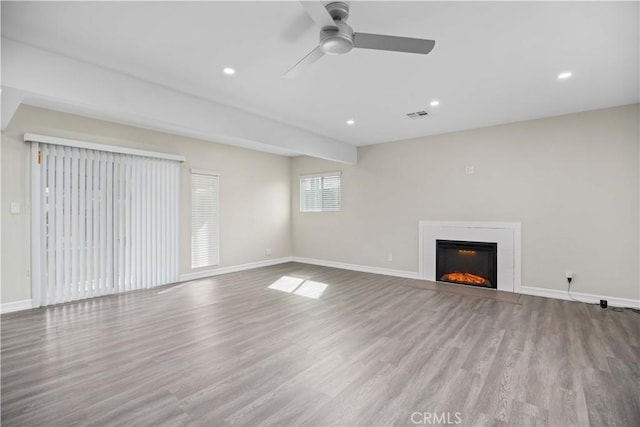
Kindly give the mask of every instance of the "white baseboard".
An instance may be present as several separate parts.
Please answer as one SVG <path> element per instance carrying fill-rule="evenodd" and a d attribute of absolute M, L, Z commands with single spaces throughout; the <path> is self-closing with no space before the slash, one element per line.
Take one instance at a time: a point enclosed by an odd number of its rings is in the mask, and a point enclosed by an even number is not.
<path fill-rule="evenodd" d="M 270 266 L 284 263 L 292 261 L 292 257 L 283 257 L 269 260 L 250 263 L 232 266 L 222 267 L 214 269 L 185 273 L 180 275 L 180 280 L 181 282 L 205 278 L 225 274 L 262 267 Z"/>
<path fill-rule="evenodd" d="M 421 279 L 418 272 L 405 271 L 343 263 L 339 262 L 305 258 L 293 256 L 291 261 L 302 263 L 329 267 L 362 272 L 378 274 L 413 279 Z M 572 292 L 571 294 L 576 300 L 589 303 L 598 303 L 602 299 L 606 299 L 609 305 L 619 307 L 625 307 L 640 308 L 640 300 L 629 299 L 614 297 Z M 539 296 L 557 299 L 567 300 L 572 301 L 566 291 L 555 290 L 542 288 L 522 286 L 520 293 L 528 295 Z"/>
<path fill-rule="evenodd" d="M 16 301 L 5 303 L 0 304 L 0 313 L 7 313 L 25 310 L 33 308 L 32 305 L 32 299 L 27 299 L 29 300 L 24 300 Z"/>
<path fill-rule="evenodd" d="M 619 307 L 628 307 L 640 309 L 640 300 L 629 299 L 591 294 L 571 292 L 571 296 L 576 300 L 588 303 L 598 303 L 602 299 L 607 300 L 609 305 Z M 562 291 L 542 288 L 522 286 L 521 291 L 522 294 L 552 298 L 572 301 L 566 290 Z"/>
<path fill-rule="evenodd" d="M 419 279 L 418 272 L 398 270 L 376 267 L 365 266 L 331 261 L 298 257 L 293 256 L 291 261 L 295 262 L 316 265 L 335 268 L 383 275 L 413 279 Z"/>
<path fill-rule="evenodd" d="M 193 272 L 180 275 L 180 281 L 186 281 L 257 268 L 275 265 L 290 262 L 295 262 L 362 272 L 413 279 L 420 279 L 417 272 L 390 269 L 366 266 L 330 261 L 297 257 L 283 257 L 270 260 L 225 267 L 212 270 Z M 570 294 L 577 300 L 589 303 L 599 303 L 600 299 L 606 299 L 609 305 L 619 307 L 629 307 L 640 309 L 640 300 L 573 292 Z M 521 293 L 527 295 L 538 296 L 572 301 L 566 291 L 534 287 L 522 286 Z M 0 313 L 7 313 L 25 310 L 33 308 L 32 301 L 28 299 L 0 304 Z"/>

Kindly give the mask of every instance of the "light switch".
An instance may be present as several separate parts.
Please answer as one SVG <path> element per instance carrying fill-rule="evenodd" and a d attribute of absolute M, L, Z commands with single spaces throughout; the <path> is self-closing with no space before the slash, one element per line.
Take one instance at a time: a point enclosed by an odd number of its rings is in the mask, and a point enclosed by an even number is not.
<path fill-rule="evenodd" d="M 13 214 L 20 214 L 21 210 L 21 206 L 19 202 L 11 202 L 10 207 L 10 213 Z"/>

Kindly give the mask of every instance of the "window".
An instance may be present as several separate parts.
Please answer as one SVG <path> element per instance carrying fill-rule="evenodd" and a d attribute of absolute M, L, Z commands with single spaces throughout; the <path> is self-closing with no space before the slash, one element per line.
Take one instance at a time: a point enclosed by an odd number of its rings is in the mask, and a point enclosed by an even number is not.
<path fill-rule="evenodd" d="M 341 172 L 333 172 L 329 173 L 300 176 L 300 212 L 315 212 L 340 211 L 341 207 Z"/>
<path fill-rule="evenodd" d="M 219 217 L 218 200 L 219 174 L 215 172 L 205 171 L 192 169 L 191 178 L 191 215 L 192 219 L 191 244 L 191 268 L 198 268 L 219 265 Z"/>

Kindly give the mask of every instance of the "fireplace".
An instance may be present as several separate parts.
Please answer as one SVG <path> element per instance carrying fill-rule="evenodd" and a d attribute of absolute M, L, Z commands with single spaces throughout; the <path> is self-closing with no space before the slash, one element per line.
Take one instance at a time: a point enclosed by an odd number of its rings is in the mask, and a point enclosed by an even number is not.
<path fill-rule="evenodd" d="M 496 270 L 497 290 L 511 292 L 520 292 L 521 288 L 521 224 L 516 222 L 462 221 L 433 221 L 419 220 L 418 225 L 418 240 L 419 244 L 418 263 L 419 277 L 424 280 L 439 281 L 442 274 L 436 277 L 436 240 L 445 240 L 467 242 L 492 242 L 497 244 L 497 265 Z M 492 285 L 496 286 L 495 282 L 488 278 Z"/>
<path fill-rule="evenodd" d="M 497 289 L 497 243 L 448 240 L 436 240 L 436 280 L 446 282 Z"/>

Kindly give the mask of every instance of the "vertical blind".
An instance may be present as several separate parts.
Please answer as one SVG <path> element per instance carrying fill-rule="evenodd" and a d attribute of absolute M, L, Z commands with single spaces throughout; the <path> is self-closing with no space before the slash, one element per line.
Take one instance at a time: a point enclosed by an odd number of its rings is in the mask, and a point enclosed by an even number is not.
<path fill-rule="evenodd" d="M 119 292 L 151 287 L 179 281 L 178 248 L 179 176 L 180 166 L 178 161 L 51 144 L 34 144 L 37 151 L 34 167 L 35 190 L 34 203 L 39 211 L 34 211 L 35 231 L 40 233 L 37 258 L 39 265 L 35 272 L 38 285 L 34 292 L 34 306 L 47 305 Z"/>
<path fill-rule="evenodd" d="M 218 197 L 219 175 L 215 172 L 192 170 L 191 177 L 191 210 L 192 214 L 191 249 L 191 268 L 197 268 L 219 265 L 219 220 Z"/>
<path fill-rule="evenodd" d="M 341 207 L 341 176 L 340 172 L 334 172 L 322 174 L 300 176 L 300 212 L 308 212 L 340 211 Z"/>

